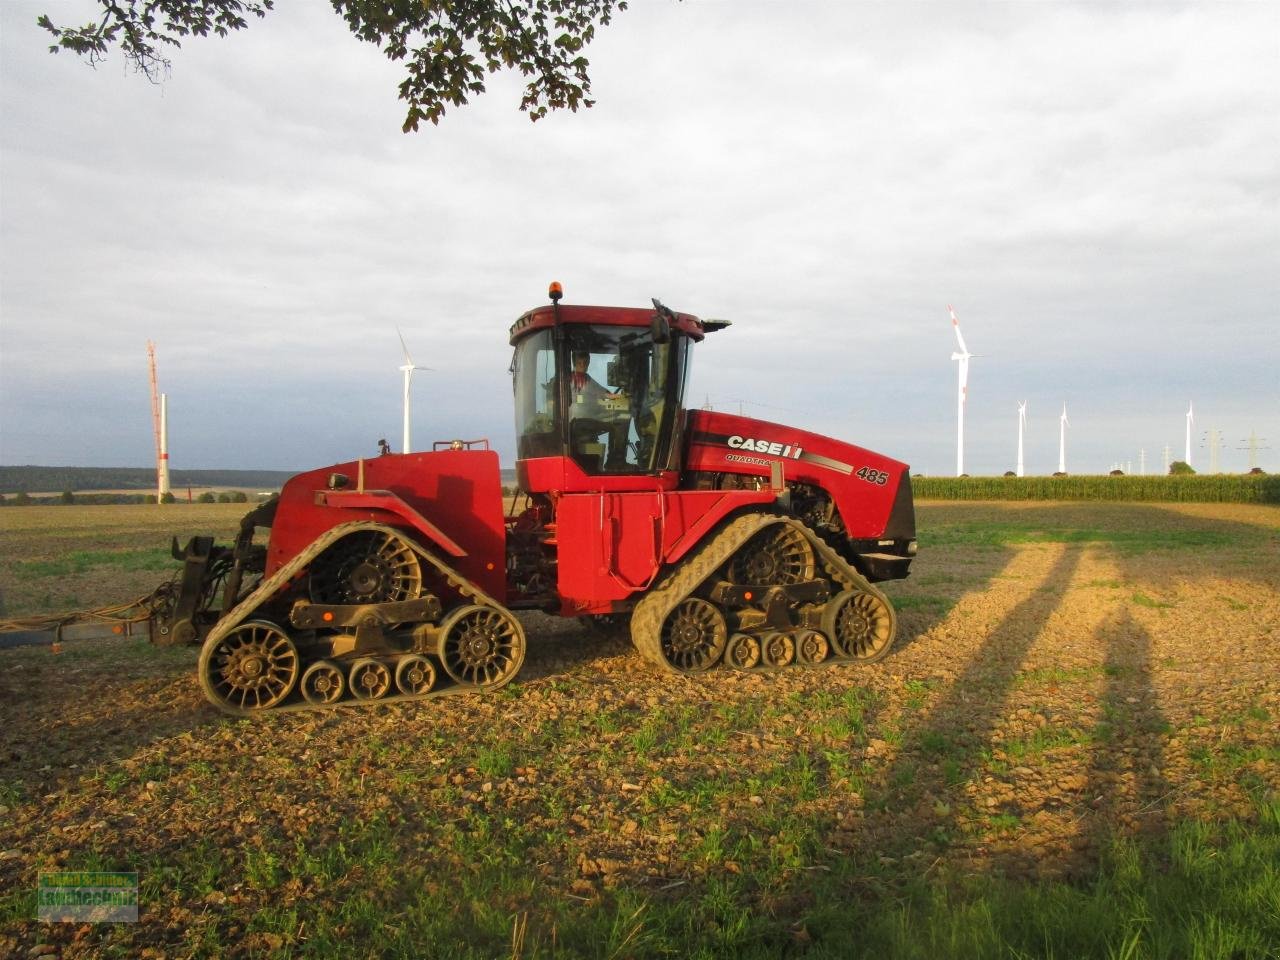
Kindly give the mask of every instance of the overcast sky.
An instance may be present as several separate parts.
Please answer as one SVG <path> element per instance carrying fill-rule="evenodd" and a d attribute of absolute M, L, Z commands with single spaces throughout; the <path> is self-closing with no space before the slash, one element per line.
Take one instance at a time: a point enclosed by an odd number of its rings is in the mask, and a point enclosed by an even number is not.
<path fill-rule="evenodd" d="M 1223 469 L 1247 469 L 1249 433 L 1265 438 L 1260 464 L 1280 467 L 1280 3 L 718 3 L 639 0 L 589 47 L 596 108 L 532 123 L 518 110 L 519 78 L 492 77 L 488 94 L 416 134 L 401 134 L 400 69 L 351 35 L 326 2 L 293 0 L 231 38 L 187 41 L 160 87 L 133 73 L 117 55 L 94 70 L 68 54 L 50 55 L 37 15 L 72 25 L 90 20 L 95 4 L 4 0 L 0 23 L 0 463 L 120 466 L 154 462 L 145 340 L 156 341 L 161 389 L 169 395 L 172 467 L 304 469 L 375 453 L 379 436 L 400 446 L 400 326 L 421 371 L 414 380 L 414 442 L 488 436 L 509 464 L 514 449 L 506 329 L 559 278 L 567 302 L 643 306 L 656 296 L 675 309 L 734 322 L 698 347 L 689 402 L 805 427 L 882 451 L 929 475 L 955 472 L 956 374 L 947 304 L 954 304 L 973 359 L 966 419 L 966 471 L 997 474 L 1015 466 L 1018 400 L 1029 401 L 1028 473 L 1057 469 L 1059 411 L 1068 404 L 1067 470 L 1105 473 L 1116 461 L 1159 471 L 1165 445 L 1182 458 L 1186 405 L 1195 401 L 1193 463 L 1209 467 L 1208 430 L 1221 431 Z"/>

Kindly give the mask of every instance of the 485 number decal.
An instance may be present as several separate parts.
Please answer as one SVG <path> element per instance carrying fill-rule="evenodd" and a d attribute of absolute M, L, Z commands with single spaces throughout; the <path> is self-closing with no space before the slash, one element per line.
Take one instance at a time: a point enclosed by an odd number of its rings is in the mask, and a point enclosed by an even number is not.
<path fill-rule="evenodd" d="M 869 483 L 882 486 L 887 484 L 889 477 L 888 473 L 872 469 L 865 466 L 856 471 L 856 476 L 861 479 Z"/>

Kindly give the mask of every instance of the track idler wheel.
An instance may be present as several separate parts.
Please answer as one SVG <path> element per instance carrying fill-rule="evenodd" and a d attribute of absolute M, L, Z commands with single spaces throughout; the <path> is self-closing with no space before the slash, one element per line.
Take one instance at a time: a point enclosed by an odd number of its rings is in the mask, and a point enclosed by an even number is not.
<path fill-rule="evenodd" d="M 266 621 L 247 621 L 232 630 L 218 642 L 202 649 L 198 666 L 198 674 L 203 690 L 211 700 L 233 713 L 246 713 L 269 709 L 284 701 L 292 691 L 300 675 L 300 659 L 294 643 L 281 627 Z"/>
<path fill-rule="evenodd" d="M 838 654 L 862 662 L 873 662 L 885 657 L 892 644 L 896 631 L 896 616 L 891 606 L 875 594 L 857 590 L 849 590 L 839 594 L 828 603 L 823 615 L 823 631 L 830 640 Z"/>
<path fill-rule="evenodd" d="M 753 668 L 761 661 L 761 649 L 759 640 L 750 634 L 736 633 L 729 639 L 725 655 L 725 661 L 735 668 L 745 670 Z"/>
<path fill-rule="evenodd" d="M 382 661 L 371 658 L 362 658 L 355 661 L 350 668 L 349 683 L 352 693 L 357 699 L 366 700 L 381 699 L 391 690 L 392 678 L 389 667 Z"/>
<path fill-rule="evenodd" d="M 335 604 L 358 604 L 381 603 L 417 599 L 422 593 L 422 573 L 419 557 L 411 545 L 400 536 L 380 530 L 364 530 L 343 537 L 329 546 L 312 562 L 309 579 L 309 597 L 314 603 Z"/>
<path fill-rule="evenodd" d="M 411 654 L 402 658 L 396 666 L 395 681 L 397 689 L 403 694 L 415 696 L 425 694 L 432 689 L 436 681 L 436 670 L 427 658 L 419 654 Z"/>
<path fill-rule="evenodd" d="M 789 523 L 774 523 L 755 534 L 733 555 L 726 568 L 727 580 L 736 584 L 788 585 L 805 582 L 815 578 L 815 556 L 813 548 L 803 530 Z"/>
<path fill-rule="evenodd" d="M 662 628 L 659 648 L 666 663 L 677 671 L 685 673 L 703 672 L 716 665 L 725 651 L 728 635 L 724 616 L 715 605 L 701 598 L 691 597 L 681 602 L 668 616 Z"/>
<path fill-rule="evenodd" d="M 523 626 L 509 613 L 488 605 L 468 605 L 455 610 L 440 625 L 440 658 L 446 673 L 459 684 L 483 688 L 497 688 L 509 682 L 521 667 L 525 654 L 525 639 Z"/>
<path fill-rule="evenodd" d="M 334 704 L 343 698 L 346 688 L 346 682 L 342 670 L 333 661 L 321 660 L 308 667 L 301 677 L 301 689 L 303 697 L 308 703 L 319 706 Z"/>

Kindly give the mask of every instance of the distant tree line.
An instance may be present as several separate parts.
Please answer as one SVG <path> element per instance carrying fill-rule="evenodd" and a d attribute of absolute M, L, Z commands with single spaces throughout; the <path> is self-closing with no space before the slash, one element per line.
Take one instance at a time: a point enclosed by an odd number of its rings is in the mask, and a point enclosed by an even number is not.
<path fill-rule="evenodd" d="M 98 505 L 157 504 L 157 494 L 93 493 L 74 493 L 69 489 L 57 495 L 47 496 L 33 496 L 25 491 L 10 496 L 0 495 L 0 506 Z M 196 503 L 248 503 L 248 495 L 242 490 L 218 492 L 206 491 L 194 499 Z M 179 499 L 171 492 L 164 494 L 161 503 L 186 503 L 186 497 Z"/>
<path fill-rule="evenodd" d="M 137 490 L 141 492 L 154 489 L 156 484 L 155 469 L 148 468 L 54 467 L 25 465 L 21 466 L 0 466 L 0 492 L 11 493 L 51 491 Z M 279 488 L 294 474 L 284 471 L 216 470 L 174 470 L 169 481 L 173 487 L 241 487 L 267 490 Z"/>

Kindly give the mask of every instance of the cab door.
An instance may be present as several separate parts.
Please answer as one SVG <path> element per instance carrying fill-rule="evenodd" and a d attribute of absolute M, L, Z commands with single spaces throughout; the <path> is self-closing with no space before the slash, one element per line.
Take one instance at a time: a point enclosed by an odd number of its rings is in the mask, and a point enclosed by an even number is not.
<path fill-rule="evenodd" d="M 663 552 L 665 493 L 651 489 L 643 491 L 568 494 L 561 497 L 556 511 L 558 562 L 558 586 L 564 613 L 611 612 L 614 601 L 624 600 L 651 586 L 661 564 Z"/>

